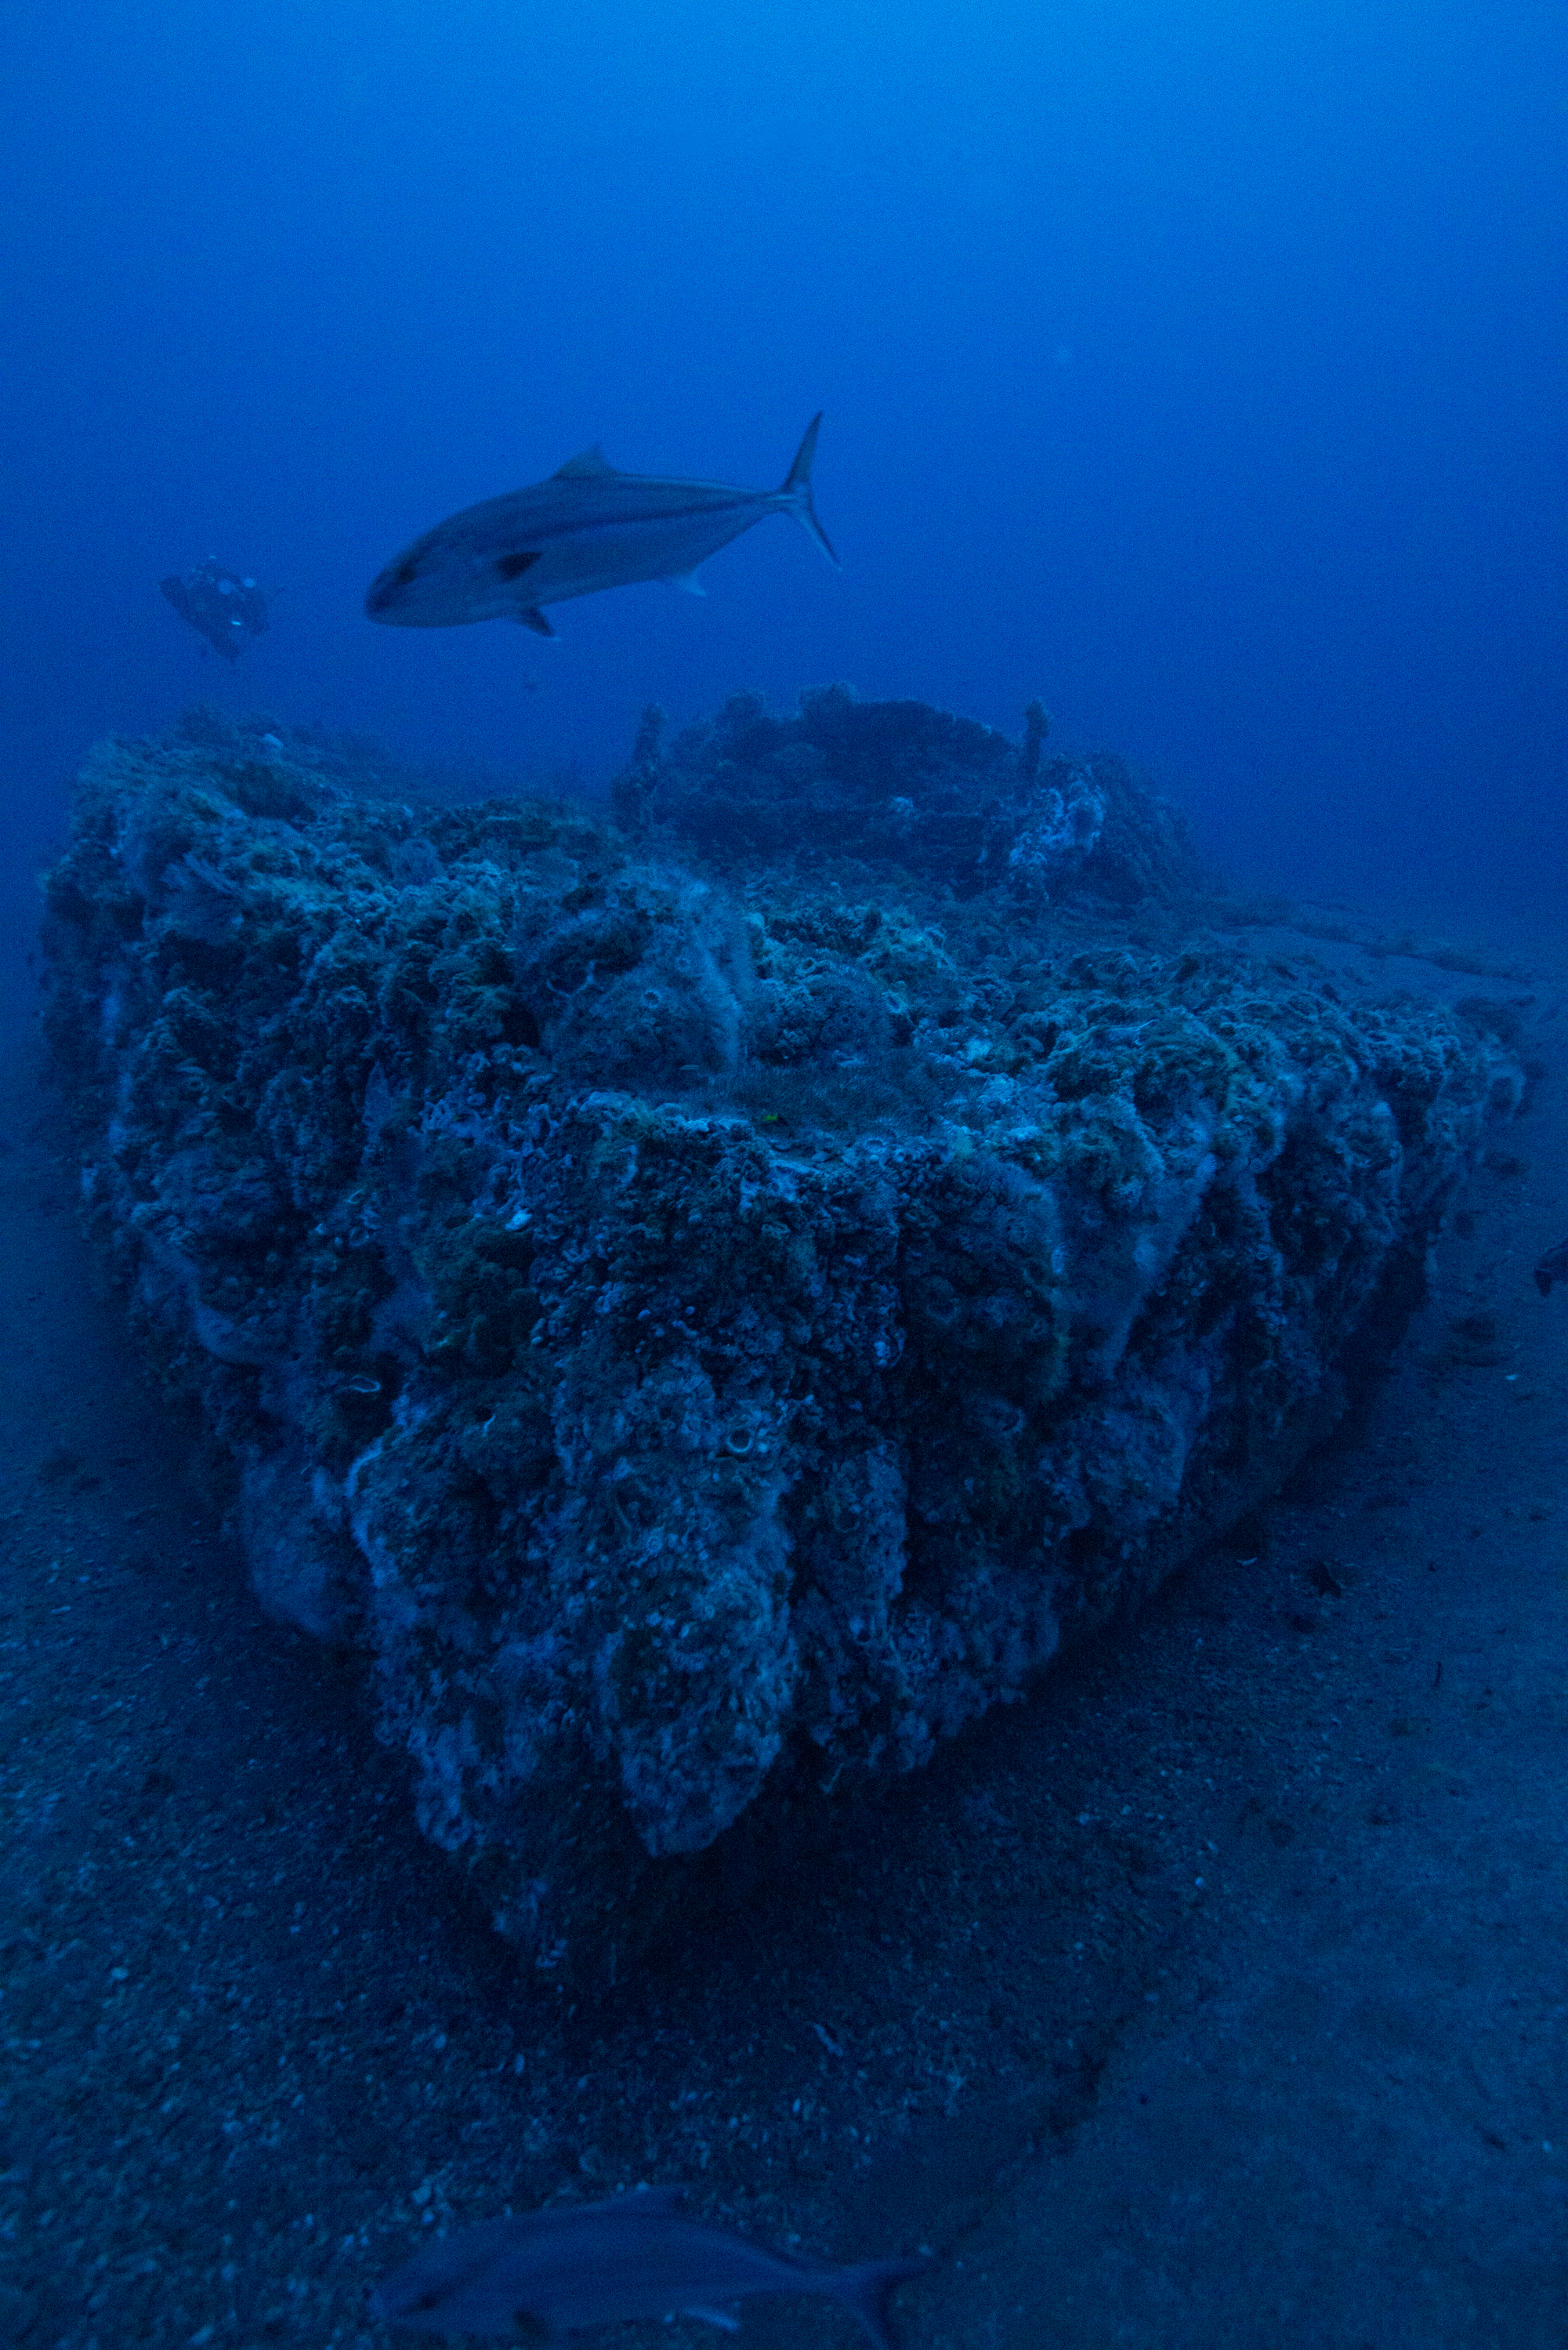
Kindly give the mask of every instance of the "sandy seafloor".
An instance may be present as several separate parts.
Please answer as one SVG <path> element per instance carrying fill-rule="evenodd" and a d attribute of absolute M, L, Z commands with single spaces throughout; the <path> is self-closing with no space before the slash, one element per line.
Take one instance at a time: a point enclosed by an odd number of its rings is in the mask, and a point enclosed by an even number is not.
<path fill-rule="evenodd" d="M 594 2005 L 508 1955 L 408 1820 L 399 1758 L 377 1746 L 354 1669 L 260 1616 L 183 1428 L 148 1388 L 74 1222 L 73 1175 L 26 1037 L 13 1045 L 0 1107 L 0 1685 L 4 1792 L 0 2344 L 29 2349 L 391 2343 L 364 2312 L 364 2289 L 433 2228 L 645 2180 L 690 2180 L 697 2206 L 815 2259 L 930 2249 L 934 2265 L 897 2303 L 905 2350 L 1172 2350 L 1257 2343 L 1276 2350 L 1558 2350 L 1568 2336 L 1568 1290 L 1540 1297 L 1530 1268 L 1568 1232 L 1568 944 L 1500 981 L 1323 948 L 1366 983 L 1526 997 L 1545 1074 L 1529 1115 L 1475 1179 L 1397 1367 L 1362 1421 L 1271 1506 L 1040 1690 L 857 1810 L 739 1909 L 708 1917 Z M 805 2350 L 862 2338 L 831 2305 L 752 2303 L 742 2342 Z M 722 2338 L 683 2320 L 589 2337 L 635 2349 Z"/>

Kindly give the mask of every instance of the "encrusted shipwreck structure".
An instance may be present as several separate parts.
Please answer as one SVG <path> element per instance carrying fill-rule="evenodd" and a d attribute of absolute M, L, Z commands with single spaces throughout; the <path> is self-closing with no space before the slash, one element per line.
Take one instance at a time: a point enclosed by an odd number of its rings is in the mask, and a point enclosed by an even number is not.
<path fill-rule="evenodd" d="M 83 776 L 71 846 L 47 881 L 52 1038 L 83 1123 L 85 1196 L 165 1377 L 196 1398 L 235 1471 L 236 1516 L 256 1590 L 277 1615 L 371 1656 L 384 1731 L 409 1752 L 421 1827 L 467 1869 L 500 1928 L 543 1964 L 628 1942 L 693 1856 L 794 1790 L 909 1768 L 1270 1490 L 1339 1412 L 1355 1363 L 1397 1327 L 1449 1197 L 1489 1120 L 1516 1107 L 1521 1076 L 1492 1033 L 1428 1003 L 1356 1003 L 1308 965 L 1260 967 L 1202 927 L 1179 826 L 1114 762 L 1046 759 L 1037 712 L 1024 744 L 916 704 L 861 705 L 835 691 L 779 719 L 745 699 L 663 752 L 651 719 L 615 795 L 620 828 L 566 804 L 432 805 L 379 797 L 319 743 L 200 717 L 166 741 L 106 743 Z"/>

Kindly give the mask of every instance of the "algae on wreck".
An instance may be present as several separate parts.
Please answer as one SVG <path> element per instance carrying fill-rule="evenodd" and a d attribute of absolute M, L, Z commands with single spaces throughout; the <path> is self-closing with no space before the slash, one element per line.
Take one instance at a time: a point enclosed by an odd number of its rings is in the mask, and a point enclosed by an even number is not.
<path fill-rule="evenodd" d="M 371 1659 L 383 1731 L 409 1752 L 421 1825 L 469 1872 L 500 1926 L 536 1959 L 593 1965 L 613 1906 L 622 1959 L 716 1839 L 773 1835 L 788 1800 L 917 1763 L 1280 1482 L 1407 1311 L 1447 1201 L 1490 1121 L 1517 1106 L 1521 1076 L 1496 1028 L 1410 999 L 1367 1005 L 1303 962 L 1258 964 L 1215 932 L 1177 820 L 1112 761 L 1064 762 L 916 703 L 860 705 L 836 688 L 781 720 L 745 698 L 663 751 L 650 723 L 620 804 L 632 834 L 567 804 L 504 799 L 455 807 L 373 795 L 312 738 L 204 723 L 159 742 L 102 744 L 83 776 L 71 845 L 47 881 L 51 1036 L 80 1118 L 88 1209 L 163 1375 L 199 1404 L 234 1468 L 239 1534 L 268 1607 Z"/>

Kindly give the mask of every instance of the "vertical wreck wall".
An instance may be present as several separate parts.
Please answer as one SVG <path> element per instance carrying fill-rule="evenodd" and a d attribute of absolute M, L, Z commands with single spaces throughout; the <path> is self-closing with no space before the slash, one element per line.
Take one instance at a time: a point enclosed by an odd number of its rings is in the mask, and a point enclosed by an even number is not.
<path fill-rule="evenodd" d="M 617 794 L 629 833 L 544 802 L 444 807 L 385 797 L 331 744 L 199 720 L 168 741 L 103 745 L 82 781 L 73 841 L 47 884 L 52 1038 L 81 1124 L 87 1206 L 164 1376 L 198 1402 L 234 1470 L 236 1521 L 257 1591 L 273 1612 L 369 1658 L 383 1728 L 410 1755 L 419 1822 L 472 1877 L 499 1926 L 540 1963 L 591 1962 L 611 1914 L 623 1948 L 681 1868 L 784 1783 L 849 1798 L 867 1773 L 909 1770 L 1272 1488 L 1336 1415 L 1355 1365 L 1397 1331 L 1449 1197 L 1489 1123 L 1516 1109 L 1521 1079 L 1493 1028 L 1421 1002 L 1355 1002 L 1310 965 L 1259 966 L 1221 943 L 1183 900 L 1194 881 L 1175 820 L 1109 761 L 1072 767 L 915 704 L 860 706 L 836 694 L 775 721 L 748 700 L 660 754 L 655 728 Z"/>

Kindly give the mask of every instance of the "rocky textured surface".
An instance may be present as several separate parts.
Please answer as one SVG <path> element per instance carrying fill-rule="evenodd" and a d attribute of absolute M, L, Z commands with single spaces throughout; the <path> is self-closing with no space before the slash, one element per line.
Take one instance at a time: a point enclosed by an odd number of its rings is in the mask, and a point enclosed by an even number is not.
<path fill-rule="evenodd" d="M 543 802 L 442 807 L 369 797 L 308 739 L 198 721 L 167 742 L 106 744 L 83 776 L 74 841 L 48 882 L 53 1039 L 83 1125 L 85 1197 L 164 1376 L 195 1397 L 235 1473 L 236 1513 L 255 1586 L 273 1612 L 372 1657 L 383 1727 L 410 1755 L 421 1825 L 463 1865 L 499 1926 L 545 1965 L 627 1949 L 708 1847 L 740 1848 L 798 1794 L 914 1765 L 1279 1482 L 1400 1326 L 1454 1184 L 1522 1082 L 1495 1021 L 1408 999 L 1371 1005 L 1308 966 L 1249 962 L 1179 907 L 1192 873 L 1174 820 L 1109 761 L 1069 765 L 916 704 L 857 705 L 836 692 L 780 721 L 743 701 L 662 754 L 650 722 L 616 802 L 628 832 Z"/>
<path fill-rule="evenodd" d="M 1190 894 L 1198 877 L 1182 823 L 1175 811 L 1136 781 L 1118 759 L 1103 754 L 1079 759 L 1044 755 L 1050 721 L 1039 703 L 1030 705 L 1022 746 L 996 730 L 916 702 L 862 703 L 842 686 L 804 693 L 794 716 L 776 714 L 755 693 L 734 696 L 714 719 L 684 731 L 665 753 L 663 712 L 646 712 L 630 764 L 614 785 L 615 813 L 625 831 L 699 855 L 711 870 L 745 873 L 785 858 L 798 868 L 857 866 L 861 879 L 886 882 L 890 874 L 963 899 L 995 889 L 1038 906 L 1054 893 L 1124 907 Z"/>

